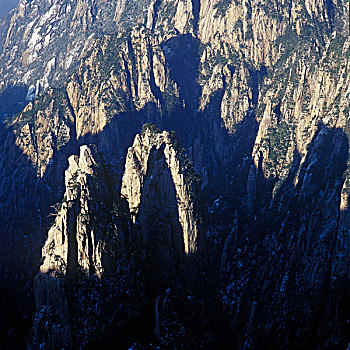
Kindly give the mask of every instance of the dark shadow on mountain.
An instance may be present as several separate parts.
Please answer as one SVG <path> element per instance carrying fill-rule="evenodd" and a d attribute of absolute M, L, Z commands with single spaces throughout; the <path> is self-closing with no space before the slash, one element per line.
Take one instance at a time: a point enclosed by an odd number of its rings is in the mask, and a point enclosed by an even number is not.
<path fill-rule="evenodd" d="M 175 130 L 177 135 L 184 146 L 188 149 L 189 140 L 193 139 L 193 133 L 197 126 L 198 120 L 196 117 L 198 109 L 201 89 L 197 82 L 199 62 L 199 49 L 200 41 L 189 34 L 174 37 L 165 42 L 161 45 L 169 72 L 170 77 L 177 85 L 180 93 L 179 100 L 180 104 L 177 105 L 175 110 L 168 111 L 160 127 L 170 130 Z M 168 105 L 167 100 L 164 105 Z M 170 91 L 166 93 L 172 93 Z"/>
<path fill-rule="evenodd" d="M 341 129 L 333 128 L 329 128 L 322 124 L 319 124 L 312 141 L 307 148 L 307 156 L 301 165 L 301 157 L 295 148 L 292 165 L 287 179 L 282 184 L 275 196 L 272 202 L 272 210 L 280 210 L 282 215 L 286 215 L 287 211 L 297 212 L 301 210 L 311 212 L 327 199 L 327 196 L 333 195 L 337 198 L 338 208 L 340 203 L 340 192 L 344 182 L 344 173 L 346 169 L 348 157 L 348 140 L 346 135 Z M 282 202 L 289 205 L 278 209 L 277 207 Z"/>
<path fill-rule="evenodd" d="M 101 133 L 94 135 L 89 134 L 79 139 L 79 144 L 90 143 L 96 144 L 98 148 L 104 155 L 107 161 L 113 164 L 119 174 L 123 173 L 125 155 L 128 147 L 145 122 L 154 122 L 158 127 L 169 130 L 175 130 L 180 142 L 189 152 L 190 156 L 194 161 L 195 168 L 201 173 L 204 169 L 208 178 L 207 192 L 202 196 L 204 207 L 219 194 L 224 193 L 230 204 L 227 208 L 228 212 L 224 219 L 228 223 L 232 218 L 232 202 L 236 207 L 240 207 L 240 200 L 237 200 L 237 192 L 244 195 L 246 184 L 242 184 L 240 179 L 245 179 L 251 164 L 251 155 L 258 128 L 258 124 L 253 110 L 249 111 L 234 133 L 230 134 L 224 126 L 220 111 L 224 90 L 220 90 L 213 94 L 205 110 L 198 112 L 199 100 L 201 89 L 197 81 L 199 58 L 198 51 L 200 42 L 189 35 L 180 36 L 168 40 L 162 46 L 170 76 L 176 83 L 180 91 L 180 101 L 175 110 L 167 110 L 161 117 L 154 103 L 147 104 L 140 112 L 122 113 L 114 117 Z M 215 328 L 221 328 L 220 332 L 227 329 L 224 321 L 224 316 L 219 312 L 220 306 L 209 301 L 212 305 L 209 318 Z M 152 73 L 151 76 L 151 87 L 154 94 L 164 100 L 159 91 L 152 82 Z M 234 343 L 233 336 L 227 333 L 224 338 L 229 342 Z M 207 294 L 215 294 L 215 289 L 211 288 Z M 217 273 L 214 279 L 218 278 Z"/>
<path fill-rule="evenodd" d="M 249 70 L 251 81 L 250 83 L 252 88 L 252 104 L 256 106 L 258 102 L 259 96 L 259 87 L 268 73 L 267 68 L 263 63 L 258 70 L 253 68 L 249 69 Z"/>
<path fill-rule="evenodd" d="M 26 345 L 26 335 L 30 326 L 30 317 L 24 318 L 22 313 L 17 308 L 16 302 L 12 296 L 10 291 L 2 285 L 0 285 L 0 298 L 1 302 L 0 307 L 0 338 L 1 348 L 5 350 L 18 349 L 22 348 L 25 349 Z"/>
<path fill-rule="evenodd" d="M 199 62 L 199 51 L 200 40 L 189 34 L 184 34 L 172 38 L 168 40 L 161 45 L 166 61 L 166 63 L 170 70 L 170 78 L 178 85 L 180 92 L 180 99 L 184 100 L 188 109 L 197 110 L 198 108 L 200 93 L 200 88 L 197 82 Z"/>
<path fill-rule="evenodd" d="M 194 25 L 193 23 L 194 32 L 196 33 L 198 32 L 199 18 L 201 8 L 201 4 L 200 0 L 191 0 L 192 2 L 192 10 L 194 18 Z"/>
<path fill-rule="evenodd" d="M 328 308 L 334 308 L 337 302 L 329 297 L 333 278 L 332 274 L 334 253 L 339 233 L 342 229 L 340 218 L 341 193 L 344 182 L 344 177 L 349 157 L 349 139 L 341 129 L 333 128 L 328 128 L 320 124 L 311 143 L 308 148 L 307 157 L 301 166 L 297 184 L 294 189 L 294 195 L 289 205 L 290 211 L 283 232 L 296 232 L 296 227 L 307 227 L 307 232 L 295 234 L 295 247 L 292 265 L 294 269 L 295 279 L 299 278 L 297 274 L 304 269 L 303 263 L 304 259 L 302 255 L 306 253 L 313 261 L 313 266 L 317 266 L 318 270 L 315 283 L 317 287 L 313 290 L 303 292 L 305 300 L 309 294 L 313 294 L 310 304 L 311 308 L 311 326 L 304 336 L 304 342 L 311 347 L 315 347 L 327 341 L 322 332 L 329 333 L 330 324 L 324 321 L 330 315 Z M 340 336 L 339 341 L 345 342 Z M 288 317 L 293 318 L 293 313 Z M 344 293 L 339 289 L 340 294 Z"/>
<path fill-rule="evenodd" d="M 247 181 L 253 161 L 251 156 L 258 128 L 254 109 L 248 112 L 232 134 L 224 127 L 220 111 L 224 90 L 220 90 L 213 94 L 206 108 L 198 112 L 201 89 L 197 81 L 198 75 L 200 41 L 189 35 L 180 35 L 167 41 L 162 46 L 170 76 L 179 87 L 180 98 L 175 110 L 166 110 L 162 116 L 154 103 L 148 103 L 140 112 L 126 112 L 115 115 L 99 134 L 87 134 L 59 149 L 55 148 L 53 159 L 42 179 L 37 177 L 35 167 L 15 144 L 11 129 L 1 128 L 1 154 L 0 167 L 7 176 L 1 183 L 2 207 L 1 215 L 2 235 L 7 242 L 1 246 L 2 264 L 6 271 L 1 277 L 6 284 L 18 289 L 18 277 L 10 275 L 14 270 L 20 274 L 25 264 L 33 274 L 22 277 L 24 285 L 32 278 L 40 259 L 40 243 L 44 242 L 52 219 L 48 217 L 50 206 L 62 200 L 64 185 L 64 172 L 68 165 L 67 160 L 68 156 L 78 151 L 78 146 L 84 144 L 95 144 L 106 160 L 115 169 L 116 182 L 120 183 L 125 164 L 127 149 L 145 122 L 154 122 L 158 127 L 175 131 L 181 143 L 188 151 L 198 172 L 207 177 L 209 183 L 202 194 L 204 208 L 220 195 L 224 196 L 228 203 L 217 223 L 223 227 L 233 221 L 234 210 L 239 212 L 240 235 L 236 244 L 240 247 L 257 244 L 258 248 L 253 257 L 257 262 L 254 269 L 246 272 L 251 288 L 243 297 L 242 308 L 237 317 L 237 328 L 229 335 L 227 343 L 234 343 L 234 336 L 244 335 L 254 300 L 258 302 L 259 318 L 254 320 L 251 327 L 256 333 L 256 338 L 261 340 L 260 346 L 271 348 L 271 344 L 282 345 L 285 338 L 304 325 L 303 344 L 314 345 L 317 330 L 326 311 L 318 306 L 326 299 L 330 277 L 325 277 L 321 295 L 315 296 L 310 292 L 301 291 L 314 316 L 311 328 L 307 325 L 305 310 L 298 300 L 300 284 L 305 254 L 315 259 L 311 253 L 313 247 L 298 248 L 308 244 L 300 230 L 306 223 L 305 212 L 315 214 L 315 222 L 320 222 L 320 227 L 316 226 L 308 231 L 313 233 L 312 241 L 317 242 L 317 232 L 325 232 L 325 247 L 333 247 L 336 233 L 325 231 L 323 206 L 329 202 L 333 213 L 339 213 L 340 194 L 348 155 L 348 139 L 341 130 L 327 128 L 321 125 L 308 149 L 308 155 L 301 165 L 298 184 L 294 187 L 294 181 L 300 167 L 301 157 L 296 151 L 289 176 L 272 199 L 276 179 L 265 179 L 261 167 L 256 168 L 256 197 L 252 212 L 248 213 L 244 200 L 247 192 Z M 167 284 L 183 283 L 175 281 L 157 280 L 158 272 L 165 266 L 164 271 L 179 274 L 172 261 L 174 254 L 172 244 L 179 245 L 178 237 L 164 237 L 170 232 L 178 232 L 178 217 L 174 214 L 174 223 L 159 219 L 157 208 L 162 200 L 148 204 L 154 214 L 154 224 L 151 215 L 145 225 L 151 237 L 148 241 L 147 276 L 149 286 L 154 283 L 147 292 L 150 300 L 163 292 Z M 141 307 L 140 315 L 116 330 L 127 333 L 122 344 L 128 347 L 134 332 L 141 331 L 142 325 L 148 322 L 145 333 L 140 336 L 141 341 L 152 339 L 155 303 L 153 299 Z M 275 302 L 281 276 L 288 265 L 294 266 L 297 272 L 290 272 L 289 287 L 282 305 Z M 223 333 L 227 324 L 222 317 L 220 306 L 214 305 L 210 311 L 208 321 L 215 330 Z M 266 72 L 263 67 L 261 72 L 255 72 L 252 77 L 253 105 L 258 101 L 258 85 Z M 281 250 L 273 255 L 264 242 L 267 237 L 278 240 Z M 330 263 L 328 255 L 321 258 L 320 265 L 328 276 Z M 154 94 L 164 100 L 165 96 L 158 90 L 151 78 L 151 86 Z M 175 205 L 174 189 L 170 186 L 169 204 Z M 212 282 L 218 280 L 217 265 L 213 263 Z M 268 316 L 275 314 L 273 326 L 268 327 Z M 267 286 L 262 284 L 263 277 L 270 273 Z M 297 308 L 287 310 L 287 317 L 283 313 L 287 304 Z M 285 322 L 277 326 L 277 320 L 286 318 Z M 213 287 L 207 294 L 213 296 L 216 291 Z M 284 250 L 292 255 L 287 257 L 280 252 Z M 30 310 L 30 295 L 25 298 Z M 119 336 L 112 329 L 111 338 Z M 271 261 L 270 267 L 266 267 L 267 258 Z M 148 202 L 143 196 L 142 203 Z M 233 248 L 230 257 L 236 252 Z"/>
<path fill-rule="evenodd" d="M 272 190 L 277 181 L 261 178 L 257 180 L 257 186 L 263 186 L 267 192 L 261 199 L 258 195 L 253 217 L 249 219 L 238 245 L 241 251 L 246 251 L 250 254 L 245 266 L 246 272 L 241 274 L 234 271 L 226 278 L 232 283 L 238 283 L 243 277 L 248 285 L 243 296 L 238 317 L 234 320 L 235 330 L 241 343 L 249 339 L 257 346 L 264 348 L 283 348 L 287 337 L 290 348 L 315 348 L 321 344 L 347 344 L 345 325 L 345 315 L 343 311 L 335 311 L 348 300 L 345 289 L 349 282 L 345 275 L 337 277 L 334 273 L 334 259 L 339 259 L 343 254 L 339 236 L 346 224 L 340 208 L 342 187 L 349 157 L 349 139 L 342 130 L 337 128 L 328 128 L 321 123 L 307 149 L 307 157 L 303 160 L 298 152 L 294 151 L 294 160 L 287 179 L 283 181 L 272 200 Z M 249 320 L 250 311 L 256 306 L 257 316 Z M 231 253 L 230 261 L 244 261 L 242 257 L 236 257 Z M 335 323 L 340 327 L 337 335 L 333 334 Z M 248 324 L 250 332 L 242 337 Z M 337 246 L 340 251 L 336 253 Z"/>
<path fill-rule="evenodd" d="M 142 189 L 139 214 L 137 219 L 140 224 L 141 236 L 137 239 L 143 243 L 146 256 L 146 287 L 151 300 L 165 291 L 169 288 L 176 289 L 181 286 L 185 288 L 188 283 L 186 279 L 184 236 L 179 218 L 177 196 L 175 187 L 170 170 L 167 164 L 164 154 L 164 145 L 160 149 L 152 148 L 148 159 L 147 172 L 144 179 L 144 185 Z"/>
<path fill-rule="evenodd" d="M 3 121 L 5 118 L 14 116 L 16 114 L 22 111 L 25 106 L 28 102 L 26 99 L 28 88 L 26 85 L 22 84 L 20 85 L 10 85 L 4 90 L 0 92 L 0 121 Z"/>
<path fill-rule="evenodd" d="M 332 30 L 334 25 L 335 11 L 334 4 L 332 0 L 326 0 L 325 2 L 327 15 L 329 20 L 330 29 Z"/>

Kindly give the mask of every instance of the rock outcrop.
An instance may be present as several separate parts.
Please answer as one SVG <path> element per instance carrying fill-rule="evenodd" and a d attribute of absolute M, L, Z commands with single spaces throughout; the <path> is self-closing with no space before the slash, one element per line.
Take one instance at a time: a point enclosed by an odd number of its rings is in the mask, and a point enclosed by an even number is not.
<path fill-rule="evenodd" d="M 129 204 L 130 212 L 136 225 L 136 231 L 138 235 L 133 244 L 146 250 L 147 262 L 149 266 L 149 277 L 156 293 L 170 287 L 175 289 L 179 286 L 195 289 L 200 287 L 200 281 L 199 268 L 203 265 L 204 249 L 203 242 L 199 234 L 200 228 L 200 222 L 198 202 L 199 188 L 199 179 L 175 135 L 165 131 L 161 131 L 152 125 L 145 125 L 141 133 L 137 135 L 132 146 L 128 151 L 122 183 L 121 194 Z"/>
<path fill-rule="evenodd" d="M 170 211 L 165 215 L 176 219 L 181 227 L 181 244 L 186 255 L 197 253 L 199 222 L 198 209 L 195 196 L 198 191 L 198 178 L 193 169 L 191 164 L 175 136 L 168 132 L 159 130 L 152 126 L 145 127 L 142 133 L 136 136 L 133 146 L 128 151 L 122 184 L 121 193 L 128 201 L 131 213 L 141 224 L 141 231 L 144 244 L 147 240 L 148 228 L 142 228 L 142 222 L 151 220 L 149 213 L 150 205 L 163 208 Z"/>
<path fill-rule="evenodd" d="M 106 242 L 114 247 L 111 236 L 116 234 L 111 215 L 113 188 L 107 188 L 107 176 L 104 171 L 102 159 L 93 147 L 81 146 L 79 156 L 72 155 L 68 160 L 69 166 L 65 173 L 65 182 L 66 190 L 62 202 L 56 205 L 56 216 L 55 221 L 49 231 L 46 242 L 42 249 L 42 255 L 39 273 L 36 277 L 34 285 L 34 290 L 36 306 L 36 313 L 31 341 L 31 347 L 36 348 L 43 344 L 52 350 L 61 347 L 69 348 L 72 344 L 72 334 L 70 322 L 72 318 L 72 296 L 80 274 L 101 278 L 105 271 L 108 261 Z"/>
<path fill-rule="evenodd" d="M 34 99 L 49 87 L 62 85 L 69 76 L 79 65 L 81 60 L 88 52 L 96 39 L 105 34 L 115 33 L 118 29 L 132 27 L 145 15 L 147 2 L 136 2 L 132 5 L 121 0 L 90 0 L 72 1 L 68 0 L 50 1 L 38 0 L 40 1 L 21 0 L 16 8 L 0 21 L 0 75 L 1 79 L 0 88 L 0 118 L 15 114 L 20 111 L 23 105 Z M 12 102 L 10 106 L 6 105 L 6 95 L 11 90 Z"/>
<path fill-rule="evenodd" d="M 69 190 L 72 208 L 64 203 L 49 236 L 66 247 L 69 226 L 88 236 L 88 244 L 84 245 L 84 235 L 77 239 L 75 264 L 85 269 L 89 284 L 98 275 L 105 275 L 102 247 L 109 248 L 96 240 L 97 228 L 83 223 L 82 208 L 95 211 L 93 202 L 81 198 L 80 193 L 65 188 L 63 181 L 68 156 L 76 153 L 79 145 L 93 143 L 116 172 L 122 175 L 117 210 L 124 203 L 122 213 L 127 218 L 120 235 L 122 244 L 114 251 L 131 253 L 118 266 L 125 289 L 138 290 L 132 296 L 144 306 L 147 298 L 156 319 L 156 337 L 163 346 L 173 336 L 178 347 L 185 345 L 182 324 L 172 334 L 163 321 L 173 322 L 171 300 L 176 300 L 180 292 L 173 289 L 177 284 L 191 291 L 193 279 L 205 271 L 185 272 L 201 254 L 202 243 L 206 248 L 209 266 L 206 276 L 214 287 L 208 292 L 216 313 L 223 310 L 226 330 L 236 348 L 347 348 L 349 341 L 346 328 L 348 324 L 349 248 L 348 198 L 350 190 L 349 151 L 350 44 L 348 33 L 349 1 L 279 0 L 272 3 L 260 0 L 240 1 L 182 1 L 159 0 L 150 2 L 127 2 L 79 1 L 75 3 L 73 32 L 98 35 L 97 26 L 103 16 L 121 24 L 127 10 L 130 16 L 131 29 L 100 37 L 93 43 L 75 72 L 60 89 L 49 89 L 14 118 L 8 118 L 0 131 L 0 221 L 5 265 L 20 271 L 31 250 L 47 233 L 49 208 Z M 52 55 L 35 71 L 29 63 L 45 40 L 34 1 L 22 1 L 20 7 L 1 24 L 13 29 L 0 32 L 0 39 L 9 49 L 1 57 L 12 57 L 5 83 L 12 81 L 19 75 L 31 84 L 44 76 L 43 85 L 51 79 L 69 56 L 67 47 L 52 60 Z M 48 256 L 41 268 L 48 273 L 69 274 L 68 250 L 46 244 L 45 251 Z M 146 128 L 130 143 L 145 122 L 154 123 L 161 128 L 175 131 L 202 179 L 201 188 L 191 180 L 191 168 L 170 132 L 160 132 L 153 127 Z M 121 315 L 112 319 L 129 319 L 126 315 L 141 308 L 122 299 Z M 204 236 L 198 237 L 199 221 L 197 207 L 199 198 L 203 206 Z M 30 47 L 15 49 L 14 34 L 23 33 Z M 28 18 L 34 20 L 32 27 L 22 26 L 24 7 Z M 71 338 L 88 340 L 70 328 Z M 80 175 L 79 189 L 91 174 Z M 48 12 L 57 2 L 44 2 Z M 36 90 L 33 86 L 27 97 L 35 98 Z M 111 16 L 101 14 L 116 5 Z M 144 10 L 132 13 L 133 3 Z M 72 169 L 81 162 L 70 158 Z M 16 64 L 16 60 L 28 63 L 26 67 Z M 64 226 L 69 217 L 74 225 Z M 72 51 L 80 58 L 81 49 Z M 7 269 L 1 276 L 11 277 Z M 49 14 L 42 21 L 51 22 Z M 105 216 L 98 211 L 98 221 Z M 63 320 L 65 311 L 58 311 Z"/>
<path fill-rule="evenodd" d="M 103 180 L 99 178 L 102 166 L 101 159 L 97 153 L 93 154 L 92 149 L 86 146 L 81 146 L 79 156 L 71 156 L 68 160 L 69 166 L 65 174 L 65 181 L 66 191 L 62 203 L 58 204 L 55 222 L 48 232 L 48 237 L 42 251 L 43 263 L 40 267 L 40 274 L 56 273 L 65 275 L 79 268 L 87 274 L 95 274 L 100 278 L 104 271 L 103 263 L 104 237 L 109 229 L 108 222 L 104 222 L 96 216 L 109 210 L 108 206 L 112 201 L 112 196 Z"/>
<path fill-rule="evenodd" d="M 142 134 L 136 136 L 133 146 L 129 149 L 122 184 L 121 197 L 116 196 L 101 156 L 92 146 L 80 146 L 80 156 L 70 156 L 68 160 L 69 166 L 65 173 L 65 194 L 62 202 L 56 205 L 57 214 L 54 223 L 49 230 L 47 239 L 42 249 L 42 263 L 34 284 L 34 290 L 37 308 L 30 345 L 33 349 L 44 343 L 48 348 L 69 347 L 79 341 L 87 345 L 96 340 L 92 330 L 104 325 L 99 321 L 93 326 L 94 321 L 88 314 L 85 321 L 77 317 L 77 325 L 72 326 L 72 320 L 77 312 L 77 303 L 83 308 L 95 307 L 97 314 L 105 315 L 106 304 L 114 312 L 125 312 L 124 319 L 108 320 L 120 323 L 126 322 L 134 313 L 139 314 L 141 305 L 152 303 L 168 290 L 197 290 L 200 286 L 200 266 L 203 262 L 203 252 L 199 255 L 200 240 L 199 232 L 198 179 L 182 148 L 174 135 L 156 128 L 152 125 L 145 125 Z M 88 293 L 100 293 L 106 282 L 112 292 L 104 301 L 94 298 L 87 306 Z M 125 284 L 131 289 L 127 291 L 139 304 L 129 300 L 123 301 L 123 291 Z M 112 307 L 115 298 L 120 298 L 120 307 Z M 138 273 L 136 281 L 130 274 L 133 269 Z M 136 256 L 142 266 L 133 266 Z M 85 287 L 91 284 L 90 290 Z"/>

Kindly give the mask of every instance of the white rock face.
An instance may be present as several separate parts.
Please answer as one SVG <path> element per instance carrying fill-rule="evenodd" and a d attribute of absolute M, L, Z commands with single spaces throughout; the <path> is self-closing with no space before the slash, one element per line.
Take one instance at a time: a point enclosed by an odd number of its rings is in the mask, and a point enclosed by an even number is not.
<path fill-rule="evenodd" d="M 27 101 L 31 101 L 34 100 L 35 96 L 35 85 L 31 85 L 28 89 L 27 96 L 26 94 L 26 99 Z"/>

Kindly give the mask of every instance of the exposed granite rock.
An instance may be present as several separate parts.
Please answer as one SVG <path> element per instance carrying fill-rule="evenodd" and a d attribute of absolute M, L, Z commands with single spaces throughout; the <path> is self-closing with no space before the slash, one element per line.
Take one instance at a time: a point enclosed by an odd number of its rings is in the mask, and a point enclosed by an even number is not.
<path fill-rule="evenodd" d="M 176 290 L 179 286 L 195 289 L 200 287 L 200 267 L 204 265 L 204 260 L 205 255 L 203 241 L 199 234 L 200 228 L 200 222 L 198 201 L 199 187 L 199 177 L 195 174 L 192 164 L 186 157 L 185 152 L 174 135 L 166 131 L 161 131 L 152 125 L 145 125 L 141 134 L 137 135 L 132 146 L 128 151 L 122 183 L 121 194 L 128 201 L 131 214 L 136 225 L 137 236 L 131 243 L 146 250 L 146 261 L 149 271 L 147 278 L 151 281 L 152 291 L 156 295 L 170 287 Z"/>
<path fill-rule="evenodd" d="M 30 344 L 33 349 L 44 343 L 50 350 L 62 346 L 70 346 L 79 340 L 86 345 L 96 340 L 93 330 L 104 326 L 101 320 L 96 323 L 90 315 L 85 315 L 86 321 L 82 320 L 77 308 L 80 303 L 82 308 L 94 307 L 97 313 L 105 316 L 107 304 L 113 309 L 110 323 L 117 322 L 122 324 L 135 314 L 139 314 L 143 307 L 168 290 L 198 289 L 200 285 L 199 267 L 203 262 L 204 253 L 199 254 L 199 210 L 196 195 L 198 191 L 198 179 L 174 135 L 146 125 L 141 135 L 137 135 L 133 146 L 129 150 L 124 174 L 121 200 L 113 194 L 113 188 L 106 186 L 106 168 L 100 155 L 89 146 L 80 146 L 80 156 L 70 156 L 68 160 L 69 166 L 65 173 L 65 192 L 63 201 L 57 207 L 57 216 L 48 233 L 48 237 L 42 250 L 42 263 L 34 284 L 37 309 Z M 116 298 L 123 298 L 123 283 L 131 289 L 127 291 L 135 300 L 123 300 L 118 307 L 113 307 L 109 304 Z M 112 294 L 103 301 L 98 298 L 89 302 L 88 293 L 100 294 L 108 284 Z M 141 266 L 133 267 L 133 260 L 137 257 Z M 130 274 L 133 268 L 139 277 L 135 280 Z M 71 323 L 78 311 L 77 326 Z M 119 312 L 127 313 L 121 319 Z M 86 284 L 91 285 L 91 291 L 86 288 Z M 131 222 L 131 214 L 134 218 L 134 226 Z M 79 295 L 83 300 L 75 300 Z M 130 205 L 130 211 L 125 205 Z"/>
<path fill-rule="evenodd" d="M 23 104 L 35 99 L 41 93 L 50 87 L 62 85 L 68 77 L 79 65 L 82 58 L 86 55 L 94 41 L 99 37 L 109 33 L 115 33 L 118 29 L 132 27 L 145 15 L 148 1 L 136 2 L 132 5 L 121 0 L 85 0 L 73 1 L 69 0 L 47 1 L 41 0 L 37 1 L 21 0 L 16 8 L 6 17 L 0 20 L 0 75 L 1 79 L 0 88 L 0 106 L 4 103 L 1 94 L 11 89 L 16 91 L 20 95 L 13 105 L 0 111 L 0 119 L 8 115 L 12 115 L 20 111 Z M 21 92 L 24 88 L 25 92 Z"/>
<path fill-rule="evenodd" d="M 135 220 L 141 221 L 141 230 L 144 242 L 147 243 L 147 235 L 148 229 L 142 227 L 143 220 L 150 220 L 149 212 L 151 203 L 154 202 L 152 205 L 168 208 L 171 212 L 164 216 L 177 217 L 182 229 L 182 245 L 187 256 L 197 252 L 199 223 L 196 211 L 198 210 L 195 195 L 197 183 L 198 179 L 191 168 L 191 164 L 187 164 L 188 160 L 184 159 L 183 149 L 178 145 L 178 141 L 169 132 L 154 130 L 151 126 L 145 130 L 142 134 L 137 135 L 132 147 L 128 151 L 122 185 L 121 193 L 129 202 L 131 214 L 135 216 Z M 155 199 L 150 197 L 160 195 L 160 203 L 155 204 Z M 157 194 L 157 189 L 154 187 L 160 182 L 161 193 Z M 148 203 L 142 209 L 142 201 Z M 169 203 L 174 199 L 176 203 Z"/>
<path fill-rule="evenodd" d="M 65 191 L 63 200 L 55 206 L 56 212 L 55 222 L 49 230 L 47 239 L 42 249 L 42 261 L 38 274 L 35 279 L 34 288 L 36 311 L 30 344 L 30 348 L 39 348 L 43 342 L 49 349 L 55 349 L 59 347 L 71 347 L 75 340 L 79 338 L 82 343 L 87 342 L 93 338 L 90 327 L 86 325 L 84 335 L 78 335 L 81 320 L 77 319 L 77 324 L 73 326 L 71 322 L 75 318 L 78 293 L 86 293 L 85 279 L 100 279 L 105 275 L 111 275 L 111 262 L 118 253 L 118 242 L 124 237 L 119 218 L 113 217 L 113 203 L 115 203 L 114 190 L 110 182 L 108 188 L 108 175 L 103 160 L 94 147 L 85 145 L 80 147 L 80 156 L 73 155 L 68 158 L 69 166 L 65 173 Z M 98 284 L 90 289 L 90 293 L 97 293 L 100 288 Z M 90 307 L 81 299 L 81 308 Z M 93 321 L 89 317 L 87 322 Z"/>
<path fill-rule="evenodd" d="M 102 166 L 100 157 L 97 153 L 93 154 L 92 150 L 87 146 L 81 146 L 80 151 L 80 156 L 71 156 L 68 160 L 69 166 L 65 174 L 65 180 L 66 190 L 63 201 L 59 206 L 57 216 L 54 224 L 49 231 L 47 239 L 42 251 L 42 256 L 44 261 L 40 268 L 40 273 L 56 272 L 64 275 L 68 273 L 67 269 L 73 270 L 79 268 L 88 274 L 95 273 L 98 277 L 102 276 L 104 269 L 102 264 L 104 247 L 103 237 L 108 229 L 101 220 L 96 218 L 97 213 L 101 213 L 108 210 L 106 204 L 111 202 L 111 195 L 109 194 L 105 183 L 98 179 L 99 175 L 99 170 Z"/>
<path fill-rule="evenodd" d="M 174 129 L 191 156 L 196 170 L 202 177 L 203 202 L 206 210 L 205 225 L 214 285 L 220 285 L 217 299 L 223 306 L 238 348 L 250 347 L 307 348 L 347 346 L 349 266 L 348 195 L 350 189 L 348 164 L 349 110 L 349 73 L 348 1 L 278 1 L 273 3 L 250 1 L 153 1 L 144 24 L 140 23 L 130 31 L 102 38 L 95 42 L 76 74 L 68 80 L 62 100 L 54 90 L 43 96 L 44 103 L 35 102 L 9 123 L 15 132 L 5 130 L 1 149 L 3 228 L 19 236 L 33 230 L 22 222 L 14 224 L 12 211 L 20 218 L 25 218 L 32 202 L 34 213 L 43 197 L 39 187 L 54 175 L 61 175 L 66 153 L 73 154 L 78 143 L 94 142 L 120 174 L 127 148 L 143 123 L 149 121 L 169 130 Z M 181 256 L 199 251 L 195 238 L 197 221 L 191 188 L 179 172 L 181 164 L 168 133 L 149 130 L 137 137 L 127 156 L 122 188 L 133 216 L 133 230 L 126 241 L 150 253 L 146 259 L 151 267 L 160 266 L 155 274 L 172 276 L 149 292 L 154 298 L 168 285 L 176 284 L 174 258 L 186 270 Z M 86 24 L 90 19 L 89 8 L 80 1 L 81 11 L 76 14 Z M 89 269 L 95 254 L 91 252 L 84 266 Z M 47 67 L 46 72 L 58 64 L 57 58 Z M 56 193 L 55 184 L 48 182 L 52 193 Z M 157 278 L 148 273 L 149 285 Z M 156 333 L 161 336 L 162 326 L 158 324 Z M 120 2 L 118 9 L 125 8 L 128 3 Z M 21 158 L 14 150 L 16 143 L 19 147 Z M 153 214 L 160 229 L 154 229 Z M 60 101 L 61 109 L 51 101 Z M 163 309 L 158 301 L 158 314 Z"/>

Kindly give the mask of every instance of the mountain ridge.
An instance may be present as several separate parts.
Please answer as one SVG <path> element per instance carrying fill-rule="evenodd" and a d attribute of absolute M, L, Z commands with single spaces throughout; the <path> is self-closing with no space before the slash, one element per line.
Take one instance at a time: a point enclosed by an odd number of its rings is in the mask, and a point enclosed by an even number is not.
<path fill-rule="evenodd" d="M 60 88 L 49 88 L 14 117 L 8 117 L 1 131 L 1 170 L 2 235 L 7 239 L 1 250 L 25 252 L 19 262 L 33 259 L 32 266 L 38 263 L 40 242 L 45 241 L 50 224 L 48 217 L 53 204 L 61 201 L 65 191 L 64 176 L 71 154 L 77 154 L 81 145 L 95 144 L 111 170 L 118 191 L 122 191 L 131 206 L 126 211 L 138 213 L 143 238 L 155 230 L 147 214 L 186 217 L 189 227 L 195 227 L 197 219 L 201 221 L 202 240 L 199 251 L 206 263 L 197 268 L 210 292 L 199 297 L 165 288 L 147 290 L 150 303 L 145 303 L 138 284 L 135 288 L 137 304 L 124 303 L 118 322 L 125 320 L 133 308 L 152 321 L 145 339 L 141 330 L 137 341 L 146 346 L 153 341 L 163 344 L 201 346 L 211 337 L 218 348 L 224 344 L 239 348 L 303 348 L 307 347 L 340 348 L 347 346 L 349 255 L 348 197 L 349 193 L 349 44 L 347 16 L 348 1 L 277 1 L 271 5 L 261 1 L 164 1 L 143 6 L 142 22 L 120 33 L 103 36 L 95 41 L 73 75 Z M 201 215 L 191 215 L 193 195 L 185 196 L 187 207 L 175 210 L 173 198 L 181 181 L 174 181 L 175 190 L 168 186 L 173 175 L 175 163 L 167 163 L 166 146 L 154 148 L 149 158 L 140 156 L 149 146 L 150 131 L 156 139 L 164 135 L 149 124 L 140 132 L 145 123 L 153 123 L 161 129 L 174 130 L 193 164 L 193 172 L 201 177 L 195 198 L 200 202 Z M 93 321 L 84 329 L 81 313 L 75 319 L 77 326 L 67 338 L 84 339 L 83 345 L 93 344 Z M 192 327 L 191 317 L 181 311 L 176 321 L 170 316 L 188 296 L 195 298 L 185 303 L 196 314 L 205 335 L 201 338 L 198 330 Z M 173 248 L 178 244 L 166 235 L 179 225 L 171 219 L 164 223 L 164 246 Z M 147 262 L 153 267 L 163 263 L 162 246 L 149 248 L 154 257 Z M 82 306 L 87 301 L 84 287 L 79 287 L 77 303 Z M 142 185 L 146 193 L 142 198 L 134 198 L 134 188 Z M 98 298 L 83 306 L 105 310 Z M 78 283 L 95 285 L 94 272 Z M 220 327 L 230 334 L 219 343 Z M 8 252 L 4 264 L 7 269 L 14 257 Z M 96 288 L 103 294 L 110 287 L 97 283 Z M 16 238 L 8 239 L 7 231 L 13 231 Z M 154 281 L 156 277 L 145 274 L 146 280 Z M 31 242 L 20 243 L 24 234 Z M 130 151 L 131 141 L 141 132 Z M 171 272 L 178 268 L 165 264 Z M 148 158 L 151 168 L 142 163 Z M 97 336 L 103 336 L 104 332 L 100 327 Z M 164 278 L 165 285 L 175 283 Z M 102 11 L 104 5 L 99 3 L 96 7 Z M 111 331 L 111 339 L 118 336 Z M 136 275 L 138 267 L 132 265 Z M 215 312 L 223 321 L 214 317 Z M 186 159 L 186 167 L 192 167 Z"/>

